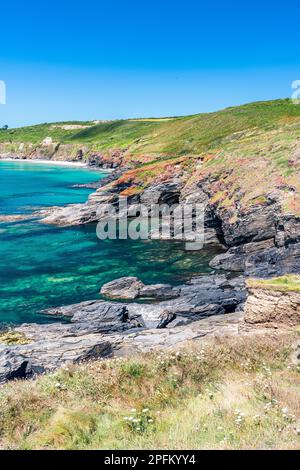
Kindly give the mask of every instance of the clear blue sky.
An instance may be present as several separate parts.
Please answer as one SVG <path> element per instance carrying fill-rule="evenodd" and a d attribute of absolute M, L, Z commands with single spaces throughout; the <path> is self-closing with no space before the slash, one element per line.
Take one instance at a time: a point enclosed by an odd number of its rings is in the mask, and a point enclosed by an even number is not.
<path fill-rule="evenodd" d="M 10 126 L 62 120 L 108 119 L 141 116 L 158 116 L 188 114 L 214 110 L 251 101 L 291 96 L 291 81 L 300 79 L 299 23 L 300 1 L 232 1 L 160 0 L 128 0 L 72 2 L 68 0 L 53 0 L 49 2 L 25 1 L 1 2 L 0 52 L 0 80 L 5 80 L 7 87 L 7 105 L 0 105 L 0 124 L 6 123 Z"/>

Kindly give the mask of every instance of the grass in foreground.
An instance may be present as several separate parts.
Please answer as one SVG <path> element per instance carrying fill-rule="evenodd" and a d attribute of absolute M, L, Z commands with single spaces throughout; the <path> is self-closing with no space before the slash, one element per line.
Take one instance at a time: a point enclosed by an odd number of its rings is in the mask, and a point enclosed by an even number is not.
<path fill-rule="evenodd" d="M 290 363 L 291 346 L 296 334 L 290 334 L 217 339 L 212 343 L 200 348 L 171 353 L 146 354 L 137 358 L 99 361 L 66 368 L 33 381 L 21 381 L 8 384 L 0 388 L 0 404 L 1 408 L 0 435 L 1 448 L 52 449 L 236 449 L 272 448 L 293 449 L 300 448 L 300 404 L 299 400 L 300 384 L 299 366 Z"/>
<path fill-rule="evenodd" d="M 249 287 L 253 287 L 270 290 L 274 290 L 284 292 L 300 292 L 300 275 L 286 275 L 269 279 L 248 279 L 247 283 Z"/>

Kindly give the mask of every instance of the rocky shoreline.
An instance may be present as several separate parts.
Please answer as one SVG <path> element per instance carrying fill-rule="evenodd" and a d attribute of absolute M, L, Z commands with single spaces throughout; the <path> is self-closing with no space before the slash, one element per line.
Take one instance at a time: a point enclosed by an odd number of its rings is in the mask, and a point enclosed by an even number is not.
<path fill-rule="evenodd" d="M 26 344 L 8 345 L 0 344 L 0 383 L 12 379 L 28 377 L 51 370 L 70 362 L 74 363 L 89 359 L 117 355 L 131 354 L 134 350 L 145 351 L 159 347 L 171 347 L 192 339 L 202 337 L 223 331 L 236 330 L 237 321 L 241 314 L 241 308 L 246 298 L 244 279 L 240 277 L 231 279 L 223 275 L 209 275 L 194 278 L 187 284 L 174 288 L 168 285 L 159 285 L 145 286 L 137 278 L 122 278 L 102 287 L 102 291 L 108 296 L 113 296 L 116 301 L 96 300 L 48 310 L 42 313 L 48 315 L 69 318 L 70 323 L 26 324 L 15 328 L 14 333 L 20 334 Z M 125 298 L 132 300 L 139 298 L 148 298 L 142 303 L 121 301 Z M 141 292 L 137 292 L 137 285 Z"/>
<path fill-rule="evenodd" d="M 300 216 L 283 214 L 280 202 L 280 192 L 270 193 L 269 200 L 250 208 L 247 213 L 236 206 L 234 217 L 231 210 L 221 210 L 212 200 L 213 194 L 210 194 L 209 181 L 187 187 L 184 184 L 184 175 L 173 177 L 161 183 L 152 183 L 139 193 L 128 196 L 126 190 L 132 186 L 132 180 L 125 184 L 123 174 L 127 170 L 121 167 L 100 183 L 95 192 L 90 195 L 88 201 L 83 204 L 75 204 L 64 207 L 52 208 L 43 213 L 42 222 L 62 226 L 80 225 L 99 221 L 101 206 L 112 204 L 118 213 L 119 196 L 126 195 L 128 202 L 128 216 L 133 207 L 142 204 L 150 209 L 152 204 L 177 204 L 181 205 L 191 203 L 205 204 L 205 243 L 218 245 L 224 249 L 224 253 L 217 256 L 211 262 L 211 267 L 216 270 L 241 273 L 247 276 L 267 277 L 276 276 L 288 273 L 300 273 Z"/>
<path fill-rule="evenodd" d="M 174 288 L 168 285 L 145 285 L 135 277 L 118 279 L 103 286 L 101 290 L 106 296 L 115 300 L 93 300 L 47 310 L 42 313 L 49 316 L 68 318 L 70 322 L 45 324 L 24 324 L 11 331 L 12 341 L 8 344 L 0 343 L 0 384 L 10 380 L 30 378 L 36 375 L 52 371 L 64 365 L 110 357 L 130 356 L 160 349 L 177 350 L 191 342 L 207 341 L 219 336 L 247 335 L 292 328 L 300 323 L 300 294 L 296 292 L 286 292 L 274 289 L 264 289 L 260 287 L 249 287 L 243 276 L 233 277 L 223 274 L 211 274 L 192 278 L 188 283 Z M 15 334 L 16 344 L 12 343 Z M 144 302 L 139 304 L 138 298 Z"/>
<path fill-rule="evenodd" d="M 95 185 L 95 191 L 86 203 L 54 208 L 40 213 L 43 223 L 64 226 L 87 224 L 98 221 L 99 208 L 108 203 L 118 208 L 119 195 L 128 195 L 129 207 L 141 203 L 150 208 L 152 203 L 167 204 L 183 204 L 189 202 L 205 204 L 205 244 L 217 244 L 225 250 L 209 263 L 215 271 L 211 275 L 192 278 L 189 283 L 175 288 L 168 285 L 145 286 L 137 278 L 122 278 L 102 287 L 101 294 L 111 300 L 95 300 L 48 310 L 45 315 L 69 318 L 69 323 L 57 323 L 46 325 L 29 324 L 18 327 L 13 330 L 24 337 L 26 344 L 0 345 L 0 382 L 18 378 L 25 378 L 49 371 L 70 362 L 74 363 L 97 358 L 115 355 L 127 355 L 137 351 L 146 351 L 155 348 L 177 347 L 187 341 L 203 339 L 218 334 L 238 334 L 243 324 L 247 326 L 264 322 L 253 320 L 253 292 L 249 295 L 243 315 L 247 294 L 245 282 L 246 277 L 266 278 L 283 274 L 300 272 L 300 217 L 283 214 L 280 203 L 280 191 L 270 191 L 268 200 L 246 210 L 236 206 L 233 214 L 232 209 L 220 208 L 212 198 L 212 181 L 208 179 L 186 186 L 184 171 L 161 182 L 153 181 L 141 191 L 132 193 L 127 191 L 133 186 L 132 179 L 123 178 L 128 169 L 122 166 L 120 153 L 118 163 L 115 155 L 110 165 L 116 169 L 107 179 Z M 95 164 L 105 167 L 101 159 L 95 159 Z"/>

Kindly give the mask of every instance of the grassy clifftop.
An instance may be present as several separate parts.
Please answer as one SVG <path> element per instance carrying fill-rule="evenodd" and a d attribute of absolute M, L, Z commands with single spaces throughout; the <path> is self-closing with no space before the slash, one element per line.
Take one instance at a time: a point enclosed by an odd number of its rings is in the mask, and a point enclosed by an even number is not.
<path fill-rule="evenodd" d="M 300 292 L 300 275 L 286 275 L 282 276 L 268 279 L 250 279 L 247 281 L 248 287 L 274 291 L 287 292 Z"/>

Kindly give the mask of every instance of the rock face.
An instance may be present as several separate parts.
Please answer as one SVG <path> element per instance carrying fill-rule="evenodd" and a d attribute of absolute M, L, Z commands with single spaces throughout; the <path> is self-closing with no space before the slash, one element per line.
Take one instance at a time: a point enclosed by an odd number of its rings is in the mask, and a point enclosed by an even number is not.
<path fill-rule="evenodd" d="M 243 272 L 246 276 L 265 277 L 279 276 L 288 273 L 295 274 L 300 272 L 300 243 L 296 243 L 280 247 L 275 246 L 273 238 L 255 243 L 253 242 L 235 247 L 230 248 L 226 253 L 218 255 L 211 261 L 210 266 L 216 269 L 222 269 L 228 271 Z"/>
<path fill-rule="evenodd" d="M 158 184 L 154 182 L 141 192 L 132 194 L 127 197 L 128 215 L 137 204 L 144 204 L 149 210 L 152 204 L 172 205 L 192 203 L 205 205 L 204 230 L 204 245 L 221 245 L 228 251 L 212 259 L 211 265 L 214 269 L 218 269 L 243 273 L 247 276 L 269 277 L 286 273 L 300 273 L 300 218 L 292 215 L 283 214 L 281 204 L 280 195 L 271 192 L 267 196 L 266 202 L 242 211 L 238 206 L 234 210 L 234 217 L 231 209 L 221 208 L 211 202 L 213 195 L 211 191 L 212 180 L 205 180 L 193 186 L 184 186 L 182 176 L 177 176 Z M 108 181 L 106 185 L 99 188 L 90 196 L 87 203 L 73 205 L 61 208 L 53 208 L 43 214 L 43 222 L 64 226 L 85 224 L 98 221 L 101 217 L 101 209 L 107 204 L 112 204 L 118 213 L 119 195 L 131 189 L 132 181 L 126 182 L 120 177 L 116 182 Z M 158 230 L 151 233 L 151 238 L 160 238 L 169 239 L 174 237 L 174 233 L 164 234 Z"/>
<path fill-rule="evenodd" d="M 196 277 L 188 284 L 173 288 L 163 285 L 154 285 L 146 286 L 135 278 L 117 280 L 113 287 L 122 286 L 122 295 L 131 299 L 137 285 L 141 295 L 147 295 L 151 300 L 146 303 L 126 303 L 97 300 L 47 310 L 44 314 L 69 318 L 69 323 L 33 324 L 26 324 L 14 329 L 25 337 L 29 344 L 8 346 L 0 343 L 0 382 L 12 379 L 30 377 L 36 374 L 52 370 L 65 364 L 114 355 L 124 355 L 139 351 L 146 351 L 158 347 L 173 347 L 186 341 L 228 331 L 237 331 L 237 320 L 241 315 L 241 307 L 245 300 L 245 292 L 244 281 L 242 277 L 230 279 L 223 275 L 210 275 Z M 177 295 L 167 300 L 164 296 L 169 297 L 171 288 Z M 164 297 L 164 301 L 157 301 L 157 297 Z"/>
<path fill-rule="evenodd" d="M 119 207 L 119 197 L 122 193 L 130 188 L 127 183 L 121 183 L 114 185 L 112 181 L 120 176 L 120 172 L 115 171 L 112 175 L 105 179 L 106 184 L 103 186 L 101 182 L 93 186 L 99 189 L 90 195 L 88 201 L 83 204 L 75 204 L 63 207 L 54 207 L 40 212 L 41 222 L 51 224 L 62 226 L 68 226 L 79 225 L 96 222 L 107 217 L 106 212 L 107 205 L 112 206 L 117 214 L 132 219 L 136 213 L 140 212 L 138 208 L 142 205 L 147 208 L 149 216 L 153 204 L 159 204 L 162 208 L 162 213 L 165 207 L 174 207 L 181 204 L 198 202 L 197 197 L 181 199 L 182 182 L 179 178 L 159 184 L 155 184 L 146 189 L 140 194 L 135 194 L 127 197 L 127 210 Z M 205 245 L 215 245 L 222 247 L 219 235 L 219 231 L 216 226 L 215 221 L 209 219 L 212 218 L 211 214 L 207 216 L 204 233 L 200 233 Z M 149 238 L 169 240 L 175 238 L 174 229 L 172 226 L 170 231 L 154 230 L 149 234 Z M 184 233 L 182 241 L 194 241 L 194 235 L 193 230 L 189 233 Z M 203 199 L 201 196 L 201 205 Z"/>
<path fill-rule="evenodd" d="M 254 288 L 250 288 L 248 297 L 245 305 L 244 318 L 245 324 L 256 326 L 268 326 L 273 327 L 282 326 L 286 327 L 298 325 L 300 324 L 300 292 L 285 292 L 267 289 Z"/>

